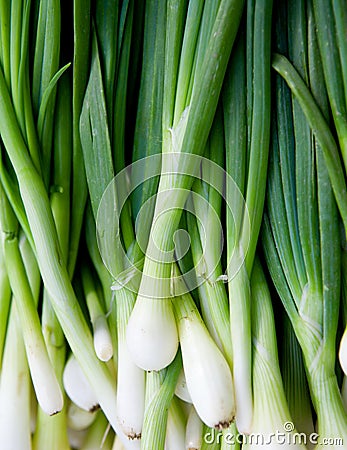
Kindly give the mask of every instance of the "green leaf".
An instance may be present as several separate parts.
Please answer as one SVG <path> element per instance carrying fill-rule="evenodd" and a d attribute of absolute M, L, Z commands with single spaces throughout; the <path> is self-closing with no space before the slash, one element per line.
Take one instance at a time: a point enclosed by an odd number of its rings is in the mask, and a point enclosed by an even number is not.
<path fill-rule="evenodd" d="M 80 133 L 87 179 L 93 212 L 95 219 L 97 216 L 97 212 L 103 193 L 113 177 L 113 167 L 105 101 L 103 83 L 98 50 L 95 32 L 94 31 L 92 46 L 92 61 L 90 75 L 83 104 L 80 121 Z"/>

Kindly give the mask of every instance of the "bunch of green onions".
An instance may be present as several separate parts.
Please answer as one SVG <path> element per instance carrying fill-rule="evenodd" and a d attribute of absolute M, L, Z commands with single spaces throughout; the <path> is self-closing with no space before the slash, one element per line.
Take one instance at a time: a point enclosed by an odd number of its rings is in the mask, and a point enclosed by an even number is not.
<path fill-rule="evenodd" d="M 70 4 L 56 0 L 0 0 L 0 447 L 9 450 L 137 449 L 151 450 L 344 448 L 347 444 L 347 271 L 346 240 L 347 218 L 347 6 L 343 0 L 298 0 L 276 4 L 269 0 L 75 0 Z"/>

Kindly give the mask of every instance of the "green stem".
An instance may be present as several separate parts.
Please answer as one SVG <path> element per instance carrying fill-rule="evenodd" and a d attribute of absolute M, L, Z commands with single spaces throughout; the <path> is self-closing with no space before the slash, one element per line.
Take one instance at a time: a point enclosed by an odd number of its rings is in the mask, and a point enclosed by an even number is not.
<path fill-rule="evenodd" d="M 0 368 L 1 370 L 3 353 L 6 337 L 6 332 L 9 314 L 11 301 L 11 290 L 7 274 L 4 255 L 2 245 L 0 247 Z"/>
<path fill-rule="evenodd" d="M 284 78 L 293 93 L 298 100 L 302 108 L 315 136 L 323 151 L 325 163 L 327 168 L 334 193 L 339 209 L 345 229 L 347 229 L 347 194 L 346 185 L 344 179 L 344 172 L 339 153 L 335 140 L 327 123 L 305 83 L 286 57 L 278 54 L 274 54 L 272 64 L 273 68 Z"/>
<path fill-rule="evenodd" d="M 341 395 L 336 376 L 333 372 L 327 372 L 322 365 L 314 373 L 310 374 L 308 378 L 310 386 L 313 403 L 317 414 L 318 426 L 318 444 L 316 448 L 336 449 L 341 448 L 341 443 L 347 442 L 347 414 L 344 408 Z M 336 444 L 322 446 L 323 439 L 335 439 Z M 340 439 L 340 444 L 338 444 L 337 439 Z"/>
<path fill-rule="evenodd" d="M 345 85 L 341 64 L 345 64 L 346 55 L 340 55 L 339 52 L 343 50 L 343 47 L 339 47 L 336 30 L 336 21 L 334 17 L 333 4 L 338 3 L 331 0 L 327 2 L 320 0 L 313 0 L 313 8 L 317 31 L 317 36 L 323 67 L 327 91 L 340 146 L 345 168 L 347 171 L 347 111 Z M 344 32 L 338 38 L 345 40 Z"/>
<path fill-rule="evenodd" d="M 64 265 L 49 202 L 44 184 L 34 168 L 20 133 L 8 93 L 2 71 L 0 71 L 0 91 L 2 99 L 0 106 L 0 133 L 16 173 L 22 198 L 35 244 L 38 262 L 44 283 L 50 295 L 53 307 L 69 344 L 84 370 L 112 426 L 118 430 L 117 416 L 115 408 L 115 395 L 113 387 L 113 380 L 107 369 L 97 358 L 94 352 L 91 334 L 77 300 L 71 284 L 69 275 Z"/>
<path fill-rule="evenodd" d="M 64 406 L 60 413 L 51 417 L 44 413 L 40 407 L 38 409 L 35 432 L 33 438 L 33 450 L 44 450 L 48 447 L 53 450 L 70 450 L 67 432 L 67 419 L 66 396 L 64 394 Z M 45 289 L 44 295 L 41 319 L 42 325 L 42 330 L 49 356 L 51 362 L 62 390 L 63 389 L 62 378 L 66 357 L 66 345 L 64 336 L 59 323 L 50 303 L 47 292 Z"/>
<path fill-rule="evenodd" d="M 178 352 L 173 362 L 168 366 L 164 380 L 159 389 L 152 398 L 145 412 L 145 416 L 142 435 L 141 450 L 153 450 L 154 447 L 157 450 L 164 450 L 167 420 L 169 406 L 174 394 L 175 389 L 178 376 L 182 366 L 181 354 Z"/>
<path fill-rule="evenodd" d="M 31 446 L 30 413 L 30 397 L 31 393 L 30 384 L 30 374 L 27 362 L 24 343 L 22 335 L 21 324 L 19 319 L 15 301 L 13 301 L 10 312 L 3 358 L 3 364 L 1 370 L 0 397 L 0 444 L 2 448 L 19 448 L 25 450 L 31 450 Z M 22 412 L 18 417 L 18 411 Z"/>
<path fill-rule="evenodd" d="M 72 277 L 76 263 L 83 220 L 84 212 L 87 199 L 87 185 L 83 159 L 80 131 L 80 116 L 89 73 L 90 57 L 90 24 L 91 0 L 74 0 L 73 5 L 74 29 L 74 55 L 73 59 L 72 102 L 72 106 L 73 114 L 72 118 L 73 138 L 72 183 L 70 231 L 70 244 L 68 262 L 68 274 Z"/>

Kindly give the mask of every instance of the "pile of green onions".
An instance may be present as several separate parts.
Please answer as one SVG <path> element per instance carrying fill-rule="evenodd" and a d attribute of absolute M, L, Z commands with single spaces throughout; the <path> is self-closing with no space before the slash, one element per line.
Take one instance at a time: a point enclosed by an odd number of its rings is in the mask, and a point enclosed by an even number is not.
<path fill-rule="evenodd" d="M 336 449 L 347 448 L 347 6 L 344 0 L 296 0 L 276 3 L 271 0 L 73 0 L 0 0 L 0 448 L 11 450 L 117 450 Z"/>

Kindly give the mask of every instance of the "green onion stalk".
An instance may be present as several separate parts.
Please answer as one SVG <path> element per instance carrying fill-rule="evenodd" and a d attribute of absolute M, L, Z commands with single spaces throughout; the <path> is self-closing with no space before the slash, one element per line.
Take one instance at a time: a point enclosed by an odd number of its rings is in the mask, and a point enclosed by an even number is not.
<path fill-rule="evenodd" d="M 85 219 L 85 234 L 88 247 L 91 253 L 91 258 L 98 273 L 99 277 L 103 282 L 105 305 L 106 309 L 110 312 L 108 319 L 112 347 L 114 354 L 113 362 L 116 370 L 117 360 L 116 352 L 117 346 L 117 327 L 114 308 L 112 308 L 111 279 L 104 272 L 106 270 L 101 268 L 101 258 L 97 247 L 95 234 L 97 210 L 103 193 L 107 186 L 111 181 L 113 177 L 113 170 L 109 131 L 107 123 L 106 103 L 105 101 L 100 59 L 97 42 L 96 31 L 92 33 L 91 68 L 81 112 L 80 121 L 81 144 L 83 152 L 84 164 L 90 199 L 89 202 L 90 206 L 86 208 Z"/>
<path fill-rule="evenodd" d="M 287 315 L 283 312 L 281 325 L 284 331 L 282 345 L 279 349 L 282 376 L 285 393 L 291 417 L 299 433 L 305 433 L 306 437 L 306 448 L 313 448 L 313 443 L 310 443 L 309 437 L 314 431 L 314 424 L 311 401 L 302 352 L 294 331 L 289 319 Z"/>
<path fill-rule="evenodd" d="M 155 2 L 150 2 L 148 5 L 148 10 L 146 9 L 148 15 L 147 16 L 147 20 L 149 20 L 151 8 L 154 12 L 152 21 L 153 20 L 158 20 L 162 21 L 163 17 L 165 17 L 165 14 L 161 14 L 162 10 L 157 11 L 155 6 Z M 142 434 L 142 442 L 145 442 L 141 444 L 145 446 L 147 441 L 150 442 L 150 440 L 147 435 L 148 435 L 148 431 L 146 431 L 146 429 L 145 425 L 147 422 L 151 409 L 149 404 L 145 412 L 144 427 L 145 427 Z M 116 285 L 115 288 L 115 294 L 117 299 L 118 297 L 119 305 L 121 305 L 125 303 L 123 299 L 124 295 L 122 297 L 122 292 L 126 293 L 126 289 L 118 289 Z M 158 26 L 158 30 L 163 29 L 165 29 L 165 22 L 159 22 L 159 23 L 154 26 L 156 27 L 151 27 L 151 31 L 156 29 Z M 158 48 L 155 49 L 155 55 L 159 55 L 163 51 L 160 47 L 161 40 L 159 39 L 158 40 Z M 143 86 L 143 91 L 140 91 L 140 94 L 147 93 L 149 89 L 145 82 L 140 86 Z M 127 230 L 122 227 L 122 231 L 125 244 L 127 240 L 125 233 Z M 149 87 L 152 85 L 155 85 L 150 78 L 149 76 L 148 79 Z M 139 149 L 141 151 L 138 151 L 137 155 L 143 155 L 143 150 Z M 122 388 L 121 390 L 119 384 L 118 386 L 118 392 L 122 394 Z M 110 260 L 107 260 L 107 265 L 112 267 L 112 262 L 110 265 Z M 138 347 L 138 340 L 137 339 L 134 345 Z M 150 93 L 146 95 L 151 95 L 153 96 L 153 92 L 149 91 L 149 92 Z M 138 126 L 140 126 L 142 122 L 137 122 Z M 165 332 L 165 334 L 167 330 L 163 327 L 163 332 Z M 140 202 L 140 206 L 142 205 L 143 201 L 142 199 Z M 138 128 L 137 127 L 138 133 L 142 130 Z M 123 322 L 123 318 L 122 320 L 123 315 L 119 317 Z M 118 273 L 116 268 L 116 272 L 113 270 L 113 274 L 114 273 Z M 99 220 L 100 218 L 100 207 L 99 209 Z M 139 227 L 137 228 L 142 230 L 142 227 L 138 226 Z M 175 12 L 175 10 L 173 9 L 169 11 Z M 154 65 L 154 67 L 158 68 L 158 65 Z M 138 364 L 143 368 L 143 364 Z M 147 48 L 146 45 L 146 40 L 145 43 L 145 49 Z M 146 21 L 145 23 L 145 31 L 146 29 Z M 159 419 L 159 415 L 157 411 L 157 415 Z M 181 9 L 181 16 L 182 14 L 182 7 Z M 107 202 L 105 203 L 112 204 L 112 202 L 110 203 Z M 149 59 L 145 59 L 146 62 Z M 161 74 L 156 75 L 159 77 L 160 75 Z M 146 77 L 144 77 L 144 80 L 146 80 Z M 139 98 L 142 98 L 141 94 Z M 139 118 L 141 118 L 141 115 L 139 115 Z M 160 38 L 159 33 L 158 34 L 159 38 Z M 154 97 L 156 99 L 157 101 L 157 97 Z M 173 26 L 173 23 L 170 25 Z M 171 16 L 171 20 L 172 22 L 172 18 Z M 176 46 L 176 42 L 175 40 L 175 44 Z M 160 82 L 160 78 L 158 81 Z M 151 130 L 151 126 L 149 129 Z M 146 143 L 146 139 L 144 142 Z M 147 145 L 150 143 L 149 141 Z M 129 340 L 128 338 L 128 342 L 129 344 Z M 161 9 L 163 6 L 162 4 Z M 157 17 L 158 19 L 155 18 Z M 88 174 L 87 177 L 88 179 Z M 146 191 L 145 194 L 146 196 Z M 119 362 L 120 364 L 120 359 Z M 114 265 L 113 268 L 114 269 Z"/>
<path fill-rule="evenodd" d="M 111 341 L 113 354 L 112 355 L 116 369 L 117 354 L 114 348 L 114 344 L 117 343 L 117 337 L 116 333 L 113 333 L 111 329 L 114 318 L 110 319 L 111 312 L 114 307 L 114 298 L 110 286 L 112 286 L 113 279 L 110 273 L 106 267 L 101 257 L 97 241 L 96 226 L 89 202 L 86 209 L 85 220 L 84 224 L 85 230 L 85 239 L 89 257 L 95 270 L 97 277 L 102 289 L 102 295 L 104 302 L 104 306 L 107 310 L 106 315 L 107 317 L 111 335 Z"/>
<path fill-rule="evenodd" d="M 137 257 L 131 213 L 128 203 L 121 212 L 118 207 L 120 193 L 117 189 L 124 189 L 128 196 L 126 183 L 120 187 L 117 183 L 117 174 L 124 173 L 125 155 L 124 129 L 126 120 L 126 105 L 125 101 L 127 89 L 123 77 L 127 72 L 129 64 L 129 54 L 132 35 L 133 2 L 123 4 L 119 12 L 112 10 L 117 17 L 108 18 L 101 1 L 97 13 L 96 29 L 92 36 L 92 67 L 83 104 L 80 122 L 81 141 L 91 206 L 87 211 L 86 241 L 94 264 L 102 283 L 114 349 L 117 349 L 117 355 L 113 357 L 117 381 L 116 404 L 116 418 L 127 440 L 126 444 L 139 449 L 144 417 L 145 379 L 145 372 L 132 361 L 127 347 L 125 330 L 135 301 L 136 286 L 119 283 L 119 276 L 128 270 L 128 264 L 137 263 Z M 110 33 L 113 29 L 112 35 L 119 32 L 116 56 L 113 47 L 115 42 L 107 40 L 104 34 Z M 93 230 L 97 230 L 98 242 L 96 242 Z M 116 78 L 116 83 L 113 87 L 109 84 Z M 115 214 L 111 215 L 109 210 L 114 210 Z M 104 271 L 106 266 L 110 274 Z"/>
<path fill-rule="evenodd" d="M 1 119 L 0 134 L 5 148 L 15 172 L 27 218 L 32 233 L 38 263 L 44 284 L 50 296 L 51 302 L 70 347 L 79 360 L 93 387 L 107 416 L 114 427 L 122 435 L 116 419 L 115 402 L 115 395 L 113 387 L 113 380 L 106 366 L 98 360 L 94 352 L 91 334 L 75 295 L 70 281 L 70 277 L 63 260 L 49 200 L 43 180 L 37 171 L 23 139 L 2 70 L 0 70 L 0 88 L 1 102 L 0 113 Z"/>
<path fill-rule="evenodd" d="M 160 371 L 159 380 L 157 376 L 150 380 L 154 384 L 148 391 L 152 391 L 147 394 L 148 383 L 146 389 L 146 395 L 150 396 L 146 400 L 146 411 L 143 425 L 143 429 L 141 443 L 141 450 L 148 450 L 155 448 L 159 450 L 163 450 L 165 446 L 169 406 L 172 400 L 179 373 L 182 367 L 182 362 L 181 353 L 178 351 L 173 361 L 164 371 Z"/>
<path fill-rule="evenodd" d="M 81 408 L 71 401 L 67 407 L 67 425 L 70 430 L 81 431 L 87 429 L 94 421 L 99 411 L 87 411 Z"/>
<path fill-rule="evenodd" d="M 107 266 L 116 279 L 112 288 L 116 299 L 118 340 L 117 412 L 120 423 L 128 437 L 136 442 L 141 437 L 146 442 L 151 442 L 152 433 L 148 438 L 146 428 L 142 433 L 143 398 L 141 401 L 141 391 L 143 393 L 144 371 L 135 366 L 129 356 L 126 344 L 124 331 L 135 299 L 134 294 L 137 290 L 136 284 L 130 282 L 124 286 L 119 281 L 119 273 L 126 274 L 127 270 L 131 275 L 131 265 L 128 269 L 126 263 L 137 264 L 140 253 L 131 235 L 132 225 L 127 216 L 129 212 L 126 207 L 120 214 L 121 233 L 120 234 L 122 243 L 128 251 L 126 257 L 117 252 L 117 241 L 114 249 L 110 251 L 107 248 L 113 237 L 111 232 L 111 240 L 107 239 L 111 227 L 102 227 L 109 224 L 109 208 L 113 206 L 117 193 L 112 188 L 125 188 L 116 184 L 116 186 L 110 185 L 104 194 L 98 208 L 97 222 L 99 239 L 99 246 L 101 244 L 101 253 Z M 151 91 L 158 82 L 147 74 L 145 67 L 140 92 L 140 100 L 138 112 L 137 130 L 135 136 L 142 145 L 142 149 L 135 147 L 135 156 L 147 154 L 147 149 L 151 149 L 151 142 L 148 138 L 140 139 L 142 132 L 156 133 L 157 123 L 142 130 L 141 125 L 143 118 L 148 116 L 146 96 L 151 95 L 157 102 L 156 91 Z M 158 11 L 154 2 L 149 2 L 146 16 L 148 23 L 144 28 L 151 31 L 157 27 L 157 34 L 153 41 L 149 32 L 145 35 L 149 37 L 144 46 L 144 60 L 149 63 L 151 61 L 146 52 L 153 51 L 149 45 L 160 46 L 161 42 L 160 28 L 165 24 L 162 8 Z M 98 159 L 97 164 L 89 162 L 90 153 L 87 154 L 84 145 L 87 178 L 92 196 L 92 207 L 97 194 L 95 186 L 90 182 L 94 179 L 99 185 L 100 177 L 95 178 L 95 168 L 100 166 L 100 161 L 111 167 L 108 151 L 106 158 Z M 116 140 L 114 152 L 116 157 L 115 166 L 117 170 L 121 169 L 124 150 L 121 140 Z M 148 404 L 144 420 L 147 424 L 147 415 L 151 413 L 151 408 Z M 150 63 L 148 67 L 154 67 L 156 72 L 160 70 L 160 66 Z M 154 20 L 160 21 L 154 28 L 150 25 Z M 158 411 L 155 421 L 162 418 Z M 141 231 L 146 235 L 146 227 L 141 227 Z M 158 433 L 158 428 L 154 426 L 152 430 Z M 110 147 L 107 141 L 104 150 Z M 99 135 L 105 135 L 104 130 L 102 134 L 98 128 Z M 103 233 L 104 235 L 101 243 L 100 238 Z M 99 90 L 97 94 L 99 98 Z"/>
<path fill-rule="evenodd" d="M 310 400 L 302 352 L 289 319 L 285 312 L 282 315 L 283 319 L 284 335 L 281 357 L 283 380 L 289 407 L 293 420 L 299 432 L 305 432 L 308 437 L 313 430 L 313 420 Z M 295 31 L 290 32 L 292 36 L 304 43 L 305 39 L 303 36 L 303 26 L 299 27 L 295 26 L 300 22 L 293 13 L 296 10 L 295 5 L 292 9 L 291 20 L 291 26 Z M 282 7 L 277 9 L 276 23 L 277 30 L 282 29 L 286 26 L 287 16 L 286 8 Z M 294 208 L 292 200 L 295 192 L 294 179 L 283 179 L 283 183 L 286 183 L 288 191 L 292 193 L 292 196 L 285 199 L 288 211 Z M 291 235 L 292 243 L 296 257 L 295 262 L 298 266 L 298 273 L 303 273 L 302 262 L 302 258 L 299 257 L 300 251 L 295 235 Z M 287 45 L 285 36 L 280 32 L 277 33 L 277 46 L 285 51 Z M 281 91 L 283 104 L 288 100 L 289 92 Z M 292 154 L 288 152 L 288 156 L 285 160 L 285 164 L 291 164 Z M 285 136 L 286 129 L 279 130 L 279 135 Z M 283 108 L 283 114 L 290 113 L 289 108 Z M 299 7 L 298 11 L 299 17 L 303 17 Z M 291 225 L 290 230 L 295 229 L 295 224 Z M 307 447 L 310 447 L 309 442 L 307 442 Z M 300 59 L 299 54 L 295 58 Z"/>
<path fill-rule="evenodd" d="M 14 2 L 11 6 L 10 46 L 11 74 L 6 83 L 11 87 L 11 95 L 21 130 L 34 165 L 39 174 L 43 171 L 44 182 L 48 186 L 49 180 L 53 131 L 53 122 L 55 87 L 56 82 L 66 67 L 57 72 L 59 60 L 60 32 L 60 2 L 41 2 L 35 17 L 36 23 L 33 22 L 35 38 L 33 64 L 33 81 L 32 92 L 33 98 L 30 97 L 29 74 L 29 25 L 31 11 L 29 2 Z M 50 305 L 47 301 L 47 292 L 45 290 L 42 323 L 47 344 L 50 349 L 50 357 L 54 359 L 54 347 L 60 355 L 60 367 L 64 360 L 64 337 Z M 53 439 L 54 444 L 60 448 L 67 447 L 63 412 L 53 419 L 49 420 L 44 414 L 39 414 L 37 427 L 34 440 L 34 448 L 40 448 L 42 429 Z M 63 225 L 61 230 L 61 222 L 65 223 L 67 219 L 59 220 L 64 216 L 68 218 L 69 205 L 65 202 L 68 197 L 69 187 L 64 185 L 60 180 L 53 180 L 57 183 L 52 191 L 52 207 L 58 227 L 59 239 L 64 241 L 68 235 Z M 7 191 L 11 188 L 11 202 L 15 201 L 15 210 L 22 222 L 27 222 L 26 216 L 23 220 L 23 206 L 13 194 L 17 191 L 7 178 Z M 3 51 L 3 64 L 4 74 L 8 73 L 6 56 Z M 28 237 L 32 240 L 31 232 L 25 223 L 24 228 Z M 49 433 L 49 428 L 58 433 L 59 439 L 54 439 L 54 433 Z M 50 427 L 40 425 L 47 420 Z M 37 120 L 37 131 L 32 119 Z M 60 143 L 61 147 L 66 146 L 66 141 Z M 61 427 L 55 426 L 56 422 L 61 422 Z M 61 242 L 64 254 L 65 242 Z M 62 164 L 63 171 L 67 168 Z M 56 161 L 60 164 L 58 155 Z M 48 445 L 44 436 L 43 441 Z M 69 123 L 68 115 L 65 119 Z M 37 149 L 40 141 L 40 150 Z M 68 174 L 68 169 L 64 176 Z"/>
<path fill-rule="evenodd" d="M 164 74 L 164 86 L 168 97 L 163 107 L 162 140 L 162 166 L 155 207 L 139 290 L 134 308 L 129 320 L 127 331 L 128 342 L 138 344 L 129 346 L 136 363 L 139 358 L 151 355 L 146 369 L 160 369 L 168 365 L 173 359 L 177 351 L 178 343 L 177 329 L 174 318 L 170 297 L 173 248 L 173 236 L 178 227 L 186 199 L 193 180 L 192 174 L 196 176 L 199 165 L 198 160 L 189 156 L 202 154 L 212 122 L 231 49 L 238 27 L 244 2 L 223 0 L 211 19 L 212 4 L 206 4 L 202 14 L 199 30 L 197 18 L 203 2 L 189 2 L 186 21 L 181 40 L 182 44 L 179 65 L 178 63 L 176 43 L 171 41 L 171 47 L 165 47 L 167 69 Z M 174 9 L 168 9 L 169 13 L 173 13 Z"/>
<path fill-rule="evenodd" d="M 317 30 L 317 39 L 322 63 L 322 67 L 330 106 L 339 144 L 344 167 L 346 174 L 347 166 L 347 74 L 346 59 L 347 55 L 346 34 L 345 26 L 346 22 L 346 13 L 343 1 L 332 1 L 324 2 L 320 0 L 313 0 L 312 7 Z"/>
<path fill-rule="evenodd" d="M 100 407 L 97 396 L 93 390 L 78 361 L 72 352 L 67 359 L 64 367 L 63 378 L 64 389 L 70 400 L 80 408 L 87 412 L 96 412 Z"/>
<path fill-rule="evenodd" d="M 251 434 L 244 436 L 245 440 L 242 449 L 279 449 L 283 446 L 289 449 L 305 449 L 306 440 L 296 431 L 290 415 L 282 380 L 278 357 L 275 323 L 270 294 L 260 261 L 256 259 L 253 268 L 251 281 L 252 311 L 253 323 L 252 321 L 253 362 L 254 410 Z"/>
<path fill-rule="evenodd" d="M 70 235 L 70 241 L 67 268 L 71 279 L 75 269 L 84 215 L 85 208 L 87 200 L 87 187 L 81 142 L 80 127 L 80 117 L 90 69 L 90 39 L 91 17 L 91 4 L 90 0 L 74 0 L 73 5 L 73 46 L 74 50 L 73 57 L 72 84 L 72 163 L 71 167 L 72 175 L 71 198 Z"/>
<path fill-rule="evenodd" d="M 192 196 L 193 210 L 187 217 L 188 229 L 192 254 L 197 280 L 200 303 L 203 318 L 210 332 L 214 333 L 216 340 L 232 368 L 232 346 L 230 333 L 229 310 L 228 298 L 223 275 L 221 258 L 223 249 L 223 236 L 222 225 L 220 221 L 222 204 L 223 185 L 225 181 L 225 172 L 220 168 L 223 164 L 224 152 L 223 127 L 221 110 L 219 109 L 216 114 L 215 120 L 211 130 L 208 145 L 205 155 L 210 161 L 204 161 L 201 170 L 201 180 L 196 180 L 193 186 L 193 192 Z"/>
<path fill-rule="evenodd" d="M 154 155 L 159 154 L 161 147 L 162 114 L 164 90 L 163 86 L 166 15 L 167 7 L 166 2 L 150 1 L 146 5 L 144 12 L 144 36 L 142 57 L 143 62 L 136 115 L 131 172 L 129 172 L 131 187 L 131 205 L 132 213 L 135 223 L 136 241 L 131 248 L 129 270 L 140 263 L 141 267 L 143 263 L 143 256 L 147 243 L 153 215 L 153 201 L 151 197 L 156 193 L 158 180 L 155 172 L 160 172 L 160 156 L 150 159 Z M 134 351 L 140 351 L 137 339 L 130 340 L 128 332 L 126 338 L 131 358 L 134 359 Z M 147 359 L 152 356 L 144 352 L 133 362 L 143 369 L 148 367 Z M 138 285 L 133 291 L 134 295 L 132 302 L 131 315 L 138 289 Z M 156 352 L 160 352 L 160 345 L 158 340 Z M 122 227 L 125 237 L 126 227 Z M 142 319 L 145 324 L 147 315 Z M 140 178 L 142 183 L 136 182 Z M 126 322 L 128 324 L 129 315 Z"/>
<path fill-rule="evenodd" d="M 30 19 L 31 9 L 30 2 L 19 0 L 1 7 L 0 18 L 2 25 L 1 63 L 7 85 L 11 93 L 13 103 L 22 133 L 30 148 L 30 152 L 35 166 L 39 171 L 41 170 L 39 141 L 35 121 L 36 119 L 33 111 L 30 85 L 31 80 L 29 52 L 30 32 Z"/>
<path fill-rule="evenodd" d="M 206 425 L 219 429 L 227 428 L 234 420 L 235 412 L 234 390 L 231 370 L 225 358 L 212 338 L 205 325 L 191 295 L 187 293 L 179 294 L 172 300 L 178 329 L 183 366 L 187 387 L 193 404 L 200 418 Z M 178 293 L 183 291 L 178 280 L 173 287 Z M 174 274 L 177 279 L 178 267 Z"/>
<path fill-rule="evenodd" d="M 34 298 L 34 293 L 31 288 L 27 273 L 19 245 L 18 224 L 15 216 L 2 188 L 0 189 L 1 205 L 0 218 L 2 237 L 2 242 L 6 268 L 12 292 L 17 302 L 17 309 L 22 328 L 23 337 L 30 370 L 38 401 L 45 413 L 51 415 L 55 414 L 61 410 L 63 405 L 63 400 L 62 393 L 48 355 L 47 349 L 42 334 L 40 321 L 37 309 L 37 302 L 38 294 Z"/>
<path fill-rule="evenodd" d="M 79 446 L 80 450 L 90 450 L 98 448 L 108 450 L 112 450 L 113 443 L 114 439 L 114 433 L 109 424 L 108 421 L 102 411 L 99 411 L 94 421 L 90 427 L 89 427 L 80 447 Z"/>
<path fill-rule="evenodd" d="M 105 311 L 104 303 L 102 298 L 98 289 L 98 281 L 90 269 L 86 264 L 82 264 L 81 271 L 81 280 L 88 311 L 93 332 L 93 336 L 95 352 L 101 361 L 109 361 L 113 355 L 113 345 Z"/>
<path fill-rule="evenodd" d="M 12 294 L 7 274 L 5 263 L 4 255 L 2 245 L 0 248 L 0 318 L 1 316 L 0 325 L 0 369 L 2 365 L 2 359 L 6 336 L 7 325 L 10 311 L 11 299 Z"/>
<path fill-rule="evenodd" d="M 227 202 L 232 206 L 227 208 L 227 269 L 230 310 L 230 323 L 233 352 L 233 372 L 236 400 L 236 424 L 239 431 L 248 434 L 252 421 L 252 355 L 251 332 L 251 300 L 249 283 L 262 217 L 265 193 L 270 133 L 270 67 L 272 1 L 256 2 L 251 1 L 247 3 L 246 16 L 247 37 L 240 33 L 238 44 L 233 53 L 223 95 L 224 122 L 226 149 L 226 171 L 234 182 L 226 185 Z M 244 198 L 243 202 L 238 201 L 239 191 Z M 243 327 L 239 326 L 241 320 Z"/>
<path fill-rule="evenodd" d="M 347 165 L 347 71 L 346 60 L 347 52 L 345 27 L 346 19 L 346 12 L 342 1 L 328 2 L 325 8 L 321 1 L 312 1 L 312 7 L 317 29 L 317 38 L 327 92 L 340 151 L 340 162 L 343 168 L 344 175 L 346 175 Z M 346 363 L 347 359 L 347 327 L 341 339 L 339 354 L 340 363 L 346 375 L 347 369 Z"/>
<path fill-rule="evenodd" d="M 197 449 L 201 448 L 202 443 L 203 439 L 203 423 L 197 413 L 194 407 L 192 406 L 187 420 L 185 436 L 185 442 L 186 448 L 191 449 Z"/>
<path fill-rule="evenodd" d="M 3 448 L 13 449 L 20 448 L 24 450 L 28 450 L 32 448 L 31 435 L 31 422 L 30 399 L 31 391 L 30 374 L 26 356 L 20 321 L 18 315 L 15 301 L 13 301 L 10 308 L 6 338 L 3 354 L 0 387 L 0 443 Z M 18 417 L 18 411 L 22 412 Z"/>
<path fill-rule="evenodd" d="M 55 107 L 56 87 L 52 86 L 52 82 L 59 69 L 61 34 L 61 21 L 60 0 L 46 0 L 40 2 L 36 24 L 36 30 L 35 42 L 32 65 L 32 109 L 35 115 L 37 132 L 40 146 L 40 159 L 42 171 L 42 176 L 47 188 L 50 184 L 50 173 L 52 149 L 54 115 Z M 29 85 L 26 89 L 30 90 Z"/>
<path fill-rule="evenodd" d="M 344 222 L 343 208 L 341 200 L 345 195 L 345 188 L 337 193 L 337 184 L 344 185 L 344 179 L 336 176 L 342 169 L 338 159 L 333 162 L 332 155 L 339 153 L 322 111 L 326 114 L 327 109 L 314 29 L 312 11 L 306 4 L 299 2 L 290 12 L 294 24 L 289 49 L 293 61 L 297 66 L 297 71 L 284 56 L 275 56 L 273 64 L 288 83 L 294 95 L 292 100 L 282 80 L 276 80 L 276 104 L 267 200 L 267 211 L 264 219 L 263 242 L 267 264 L 274 283 L 290 320 L 303 353 L 312 402 L 317 416 L 319 435 L 321 439 L 330 438 L 346 439 L 347 417 L 343 405 L 335 371 L 336 337 L 340 304 L 340 272 L 341 256 L 338 213 L 333 192 Z M 322 439 L 315 447 L 321 449 Z M 282 43 L 279 50 L 286 51 Z M 318 129 L 317 122 L 323 125 Z M 309 83 L 312 93 L 307 88 Z"/>
<path fill-rule="evenodd" d="M 51 160 L 53 168 L 50 197 L 51 208 L 65 265 L 67 261 L 69 244 L 70 202 L 71 142 L 71 97 L 68 77 L 64 75 L 59 85 L 55 115 L 56 126 L 53 137 L 53 146 Z M 48 291 L 44 287 L 41 322 L 46 345 L 59 382 L 62 387 L 62 376 L 66 355 L 66 344 L 63 332 L 53 309 Z M 38 450 L 48 445 L 52 448 L 69 448 L 66 430 L 66 407 L 55 418 L 49 418 L 39 408 L 37 419 L 37 424 L 34 437 L 34 448 Z"/>
<path fill-rule="evenodd" d="M 317 140 L 322 148 L 324 159 L 329 175 L 329 177 L 342 220 L 344 229 L 346 229 L 347 221 L 347 193 L 344 180 L 344 174 L 341 162 L 340 152 L 331 130 L 318 105 L 308 87 L 295 68 L 285 56 L 276 52 L 273 56 L 272 65 L 275 71 L 279 73 L 287 83 L 293 94 L 298 100 L 308 122 Z"/>
<path fill-rule="evenodd" d="M 31 434 L 32 430 L 32 422 L 31 397 L 36 395 L 32 393 L 32 386 L 20 319 L 17 309 L 17 301 L 12 298 L 9 315 L 3 358 L 0 386 L 0 413 L 1 417 L 0 434 L 0 443 L 5 448 L 14 448 L 32 449 L 32 444 Z M 40 277 L 35 258 L 28 241 L 22 234 L 19 243 L 23 260 L 28 276 L 29 282 L 35 298 L 37 298 L 40 286 Z M 18 411 L 22 411 L 20 417 L 18 417 Z"/>
<path fill-rule="evenodd" d="M 165 449 L 185 448 L 185 436 L 186 420 L 179 402 L 178 398 L 174 396 L 169 406 L 168 412 L 167 423 L 166 435 L 165 442 Z"/>

